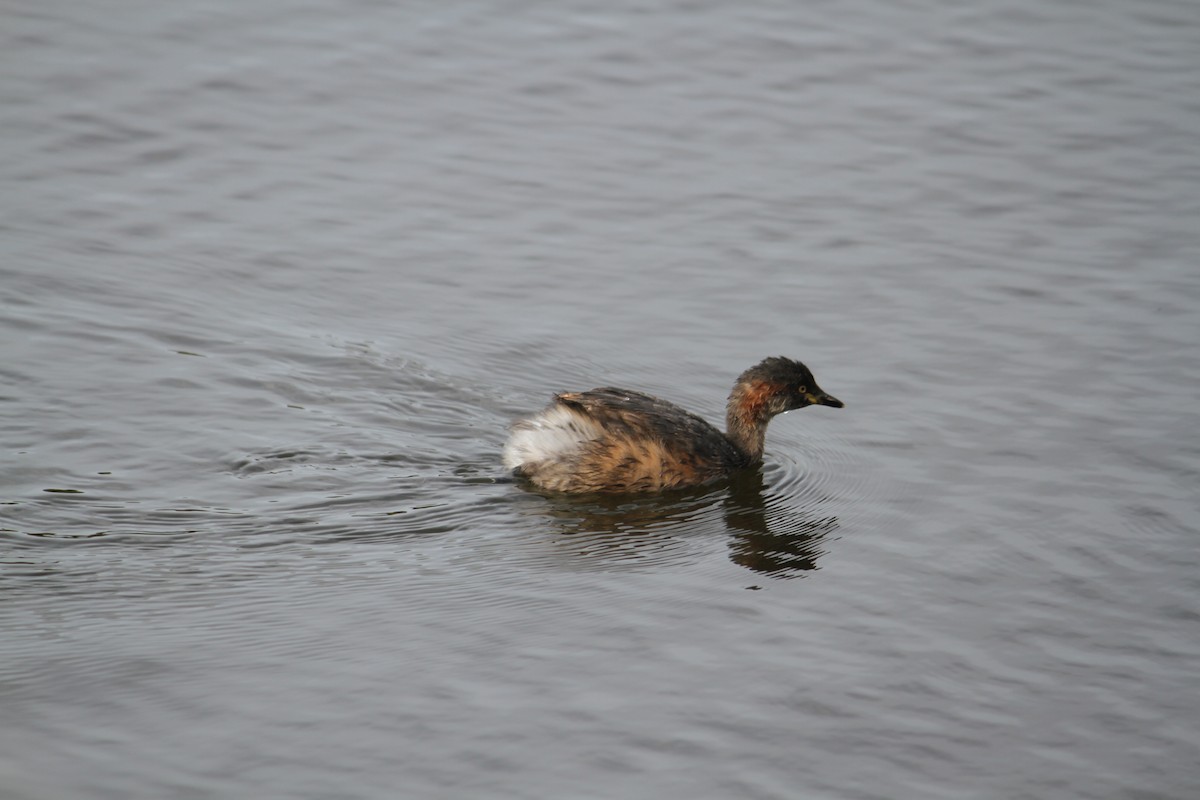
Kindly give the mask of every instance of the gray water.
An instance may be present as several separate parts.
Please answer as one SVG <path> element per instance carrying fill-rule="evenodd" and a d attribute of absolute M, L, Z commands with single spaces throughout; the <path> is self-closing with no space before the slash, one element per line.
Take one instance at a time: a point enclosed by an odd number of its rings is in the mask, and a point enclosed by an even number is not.
<path fill-rule="evenodd" d="M 6 798 L 1191 798 L 1200 793 L 1200 6 L 1190 2 L 514 3 L 145 2 L 9 4 L 0 29 L 3 211 L 0 221 L 0 795 Z M 718 422 L 734 375 L 766 355 L 800 357 L 847 408 L 796 411 L 772 422 L 762 479 L 653 499 L 544 497 L 508 479 L 498 459 L 508 424 L 563 390 L 611 384 L 652 391 Z"/>

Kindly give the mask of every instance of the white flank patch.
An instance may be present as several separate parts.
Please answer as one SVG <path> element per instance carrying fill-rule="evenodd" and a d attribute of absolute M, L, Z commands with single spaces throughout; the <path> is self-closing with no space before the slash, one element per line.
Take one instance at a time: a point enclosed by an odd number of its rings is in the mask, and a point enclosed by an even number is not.
<path fill-rule="evenodd" d="M 541 463 L 571 456 L 585 443 L 601 437 L 603 432 L 595 423 L 560 405 L 555 405 L 530 418 L 518 422 L 513 425 L 512 433 L 504 448 L 503 462 L 507 469 L 513 469 L 527 463 Z"/>

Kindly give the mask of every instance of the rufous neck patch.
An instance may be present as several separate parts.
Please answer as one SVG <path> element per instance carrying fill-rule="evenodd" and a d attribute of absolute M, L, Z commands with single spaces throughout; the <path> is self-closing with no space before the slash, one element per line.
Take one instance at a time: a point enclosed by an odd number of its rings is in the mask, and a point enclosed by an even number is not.
<path fill-rule="evenodd" d="M 755 381 L 744 385 L 736 404 L 736 407 L 740 416 L 747 420 L 762 420 L 765 416 L 770 399 L 777 393 L 778 387 L 774 384 L 764 381 Z"/>

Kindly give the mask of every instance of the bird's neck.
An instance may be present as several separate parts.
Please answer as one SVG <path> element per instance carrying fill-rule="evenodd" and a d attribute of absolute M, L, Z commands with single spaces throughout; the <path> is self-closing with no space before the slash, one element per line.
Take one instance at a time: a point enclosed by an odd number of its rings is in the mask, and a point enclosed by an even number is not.
<path fill-rule="evenodd" d="M 752 466 L 761 464 L 764 450 L 766 424 L 749 423 L 742 419 L 729 416 L 727 420 L 727 437 L 743 456 L 748 465 Z"/>
<path fill-rule="evenodd" d="M 731 442 L 742 454 L 749 465 L 757 465 L 762 462 L 767 424 L 770 418 L 767 407 L 770 388 L 762 383 L 739 383 L 732 391 L 728 400 L 726 419 L 727 424 L 726 435 Z"/>

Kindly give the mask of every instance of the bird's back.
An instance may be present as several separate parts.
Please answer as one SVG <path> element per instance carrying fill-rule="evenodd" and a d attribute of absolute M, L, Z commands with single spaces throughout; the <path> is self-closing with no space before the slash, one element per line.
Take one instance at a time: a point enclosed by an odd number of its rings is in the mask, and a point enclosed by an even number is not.
<path fill-rule="evenodd" d="M 611 387 L 556 395 L 552 404 L 540 414 L 516 424 L 504 454 L 505 464 L 544 489 L 554 491 L 641 492 L 695 485 L 720 477 L 738 464 L 739 453 L 724 434 L 703 419 L 670 402 L 639 392 Z"/>

